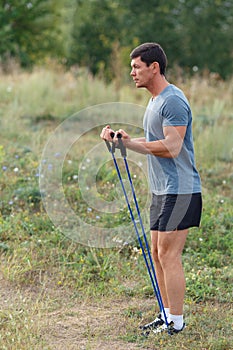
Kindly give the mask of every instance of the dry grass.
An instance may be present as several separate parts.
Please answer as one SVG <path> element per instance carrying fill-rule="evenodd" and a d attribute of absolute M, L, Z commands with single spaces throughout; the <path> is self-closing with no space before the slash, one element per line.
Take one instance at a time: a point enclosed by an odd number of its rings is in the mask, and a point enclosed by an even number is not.
<path fill-rule="evenodd" d="M 233 350 L 232 308 L 230 288 L 232 277 L 229 254 L 225 256 L 220 248 L 225 236 L 229 235 L 231 186 L 232 172 L 231 168 L 232 152 L 232 81 L 225 82 L 207 78 L 180 79 L 178 83 L 190 99 L 193 109 L 196 153 L 205 188 L 205 231 L 198 233 L 189 242 L 191 251 L 187 252 L 186 264 L 189 286 L 185 312 L 187 329 L 176 337 L 161 336 L 141 339 L 137 326 L 154 318 L 155 300 L 146 296 L 144 267 L 133 263 L 128 250 L 118 257 L 119 252 L 109 252 L 98 257 L 99 266 L 89 250 L 84 253 L 72 244 L 65 244 L 60 235 L 55 231 L 37 199 L 36 191 L 30 193 L 36 202 L 28 201 L 28 192 L 22 192 L 19 200 L 14 199 L 14 192 L 30 185 L 33 189 L 38 187 L 36 174 L 42 150 L 50 132 L 65 118 L 87 106 L 114 101 L 128 102 L 145 106 L 149 96 L 142 90 L 136 90 L 133 85 L 123 86 L 119 91 L 84 72 L 66 72 L 57 68 L 53 70 L 39 68 L 30 73 L 20 71 L 1 76 L 0 87 L 1 98 L 0 107 L 1 139 L 0 156 L 1 166 L 8 166 L 0 181 L 1 201 L 1 236 L 0 315 L 0 341 L 2 350 L 64 350 L 110 350 L 164 349 L 211 350 Z M 215 246 L 213 230 L 219 233 L 218 249 L 210 260 L 208 244 Z M 198 274 L 204 262 L 213 264 Z M 196 252 L 200 247 L 198 238 L 202 239 L 205 250 Z M 226 257 L 228 266 L 221 270 L 222 263 Z M 223 293 L 223 288 L 227 289 L 227 298 Z M 69 188 L 75 192 L 75 183 Z M 15 202 L 9 205 L 12 195 Z M 17 167 L 21 170 L 17 173 L 13 171 Z M 85 152 L 83 145 L 78 151 Z M 216 278 L 211 282 L 214 272 Z M 200 287 L 199 293 L 194 289 Z"/>
<path fill-rule="evenodd" d="M 139 325 L 152 319 L 155 314 L 155 298 L 145 298 L 125 296 L 117 297 L 107 297 L 92 298 L 79 295 L 75 297 L 73 291 L 62 288 L 55 289 L 49 281 L 42 286 L 18 287 L 6 281 L 1 276 L 1 324 L 1 337 L 2 349 L 25 350 L 37 349 L 42 350 L 65 350 L 107 350 L 111 349 L 118 350 L 131 350 L 144 349 L 157 350 L 161 348 L 178 350 L 183 349 L 189 350 L 193 349 L 210 350 L 231 350 L 233 342 L 233 310 L 229 311 L 231 304 L 219 304 L 215 302 L 208 302 L 196 304 L 186 302 L 185 310 L 187 327 L 184 332 L 176 336 L 171 337 L 165 334 L 157 336 L 151 335 L 147 340 L 140 336 Z"/>

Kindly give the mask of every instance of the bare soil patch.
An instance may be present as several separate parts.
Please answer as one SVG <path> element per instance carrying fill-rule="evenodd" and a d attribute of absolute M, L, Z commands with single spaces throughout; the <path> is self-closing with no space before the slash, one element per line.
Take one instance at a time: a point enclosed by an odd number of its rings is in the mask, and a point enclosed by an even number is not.
<path fill-rule="evenodd" d="M 233 328 L 231 304 L 205 303 L 187 303 L 185 307 L 185 313 L 188 326 L 184 333 L 177 338 L 175 342 L 166 335 L 147 340 L 140 339 L 138 329 L 140 324 L 150 321 L 155 314 L 156 302 L 154 298 L 142 298 L 123 295 L 117 298 L 113 296 L 92 297 L 76 295 L 74 291 L 54 284 L 52 280 L 48 280 L 41 285 L 39 283 L 25 286 L 18 286 L 8 281 L 0 273 L 0 317 L 0 338 L 6 327 L 6 323 L 10 323 L 7 330 L 11 332 L 16 323 L 16 331 L 12 331 L 19 337 L 19 343 L 13 346 L 8 347 L 3 343 L 3 349 L 18 350 L 134 350 L 142 349 L 147 350 L 157 350 L 161 348 L 179 350 L 202 349 L 200 350 L 217 349 L 229 350 L 233 349 L 231 345 L 232 332 Z M 4 338 L 7 344 L 11 344 L 11 338 Z M 13 322 L 14 317 L 17 323 Z"/>
<path fill-rule="evenodd" d="M 43 286 L 19 287 L 8 281 L 0 273 L 0 305 L 2 312 L 14 314 L 11 310 L 21 310 L 31 314 L 34 323 L 34 327 L 35 349 L 77 350 L 107 350 L 111 349 L 116 350 L 131 350 L 138 349 L 138 344 L 134 343 L 129 343 L 127 337 L 127 329 L 131 326 L 130 321 L 130 313 L 144 305 L 145 301 L 128 297 L 116 299 L 108 297 L 96 298 L 78 298 L 74 299 L 69 291 L 60 288 L 56 288 L 52 285 Z M 150 300 L 151 308 L 154 304 L 154 300 Z M 29 344 L 24 349 L 31 349 Z M 37 308 L 35 313 L 35 304 L 37 304 Z M 135 329 L 137 328 L 138 324 L 136 324 Z"/>

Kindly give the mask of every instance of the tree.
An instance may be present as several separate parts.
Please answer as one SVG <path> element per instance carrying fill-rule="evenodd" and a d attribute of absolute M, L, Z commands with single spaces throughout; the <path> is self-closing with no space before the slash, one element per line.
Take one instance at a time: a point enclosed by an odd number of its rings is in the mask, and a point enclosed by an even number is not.
<path fill-rule="evenodd" d="M 20 0 L 16 1 L 6 0 L 1 2 L 0 13 L 0 43 L 1 41 L 0 52 L 1 60 L 4 61 L 11 57 L 16 57 L 23 66 L 27 66 L 49 55 L 62 55 L 63 50 L 59 36 L 58 22 L 59 16 L 59 3 L 54 0 Z"/>
<path fill-rule="evenodd" d="M 232 47 L 233 27 L 233 2 L 229 0 L 181 0 L 177 1 L 171 0 L 147 0 L 146 3 L 140 0 L 91 0 L 87 1 L 77 0 L 77 6 L 73 34 L 73 40 L 70 52 L 70 62 L 88 66 L 92 73 L 97 74 L 101 69 L 108 70 L 110 65 L 112 54 L 118 43 L 119 50 L 124 51 L 124 48 L 132 48 L 137 44 L 147 41 L 157 41 L 163 46 L 167 54 L 170 68 L 178 65 L 191 72 L 194 65 L 201 71 L 207 69 L 218 73 L 225 78 L 233 73 Z"/>
<path fill-rule="evenodd" d="M 110 66 L 111 54 L 116 43 L 116 42 L 120 40 L 121 31 L 118 18 L 120 9 L 118 7 L 118 1 L 114 1 L 102 0 L 101 2 L 97 0 L 83 1 L 78 0 L 74 18 L 74 24 L 72 32 L 72 44 L 69 56 L 69 63 L 72 64 L 77 63 L 86 66 L 94 74 L 104 70 L 108 78 L 112 78 L 108 67 Z"/>
<path fill-rule="evenodd" d="M 218 72 L 221 76 L 225 78 L 233 73 L 233 51 L 232 47 L 233 31 L 233 5 L 232 1 L 224 0 L 183 0 L 184 4 L 181 10 L 180 22 L 182 23 L 184 58 L 178 63 L 191 67 L 196 66 L 200 70 L 206 69 L 212 72 Z"/>

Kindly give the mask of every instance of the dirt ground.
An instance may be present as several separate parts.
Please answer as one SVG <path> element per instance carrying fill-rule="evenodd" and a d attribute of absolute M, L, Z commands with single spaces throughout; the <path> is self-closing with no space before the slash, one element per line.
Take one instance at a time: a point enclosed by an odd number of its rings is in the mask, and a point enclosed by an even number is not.
<path fill-rule="evenodd" d="M 9 311 L 14 317 L 14 313 L 18 310 L 22 310 L 22 319 L 25 312 L 31 315 L 34 324 L 33 329 L 36 334 L 30 334 L 30 340 L 33 336 L 36 340 L 34 348 L 44 350 L 127 350 L 132 350 L 139 349 L 138 343 L 130 342 L 128 333 L 132 333 L 132 329 L 137 328 L 140 321 L 135 325 L 135 317 L 131 317 L 131 314 L 135 316 L 136 310 L 142 308 L 145 301 L 129 297 L 115 299 L 102 297 L 103 298 L 73 298 L 69 291 L 59 288 L 55 288 L 48 286 L 42 290 L 39 285 L 25 288 L 19 288 L 4 279 L 0 273 L 0 308 L 5 314 Z M 147 308 L 153 307 L 154 299 L 148 302 Z M 30 345 L 25 345 L 22 350 L 31 349 Z"/>
<path fill-rule="evenodd" d="M 29 286 L 18 286 L 4 279 L 0 272 L 0 334 L 1 344 L 0 349 L 13 350 L 136 350 L 141 349 L 145 350 L 172 349 L 177 350 L 184 349 L 188 350 L 192 349 L 207 350 L 212 349 L 233 350 L 231 339 L 233 329 L 231 304 L 199 303 L 187 303 L 185 307 L 185 314 L 188 319 L 188 326 L 186 331 L 177 338 L 175 342 L 165 334 L 161 337 L 153 337 L 146 341 L 139 337 L 139 325 L 152 319 L 155 309 L 156 302 L 154 298 L 142 298 L 124 295 L 117 297 L 110 296 L 94 297 L 79 295 L 78 291 L 70 290 L 61 286 L 53 285 L 53 282 L 48 280 L 44 283 L 33 283 Z M 16 338 L 11 346 L 12 337 Z M 198 323 L 202 315 L 202 323 Z"/>
<path fill-rule="evenodd" d="M 115 300 L 108 304 L 96 305 L 83 302 L 69 310 L 60 310 L 49 315 L 50 320 L 49 325 L 43 337 L 52 349 L 57 349 L 61 350 L 66 349 L 77 349 L 81 350 L 92 349 L 97 349 L 106 350 L 112 349 L 121 350 L 126 349 L 130 350 L 139 349 L 136 345 L 120 339 L 122 337 L 126 336 L 126 332 L 124 318 L 124 309 L 129 307 L 126 305 L 122 305 L 123 301 Z"/>

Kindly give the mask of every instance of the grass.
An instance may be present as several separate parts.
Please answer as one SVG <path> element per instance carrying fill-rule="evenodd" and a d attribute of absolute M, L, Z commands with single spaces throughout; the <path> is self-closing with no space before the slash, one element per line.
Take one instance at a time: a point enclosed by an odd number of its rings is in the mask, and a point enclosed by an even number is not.
<path fill-rule="evenodd" d="M 105 147 L 101 145 L 97 148 L 101 123 L 97 124 L 99 112 L 107 116 L 121 116 L 124 110 L 129 129 L 137 136 L 140 131 L 133 117 L 142 110 L 134 105 L 145 105 L 148 95 L 128 85 L 116 91 L 114 84 L 106 86 L 101 80 L 93 78 L 85 72 L 74 71 L 64 72 L 59 66 L 53 69 L 39 68 L 30 73 L 20 71 L 1 76 L 0 89 L 1 94 L 0 111 L 0 162 L 1 166 L 0 189 L 0 247 L 1 257 L 0 290 L 2 297 L 0 301 L 0 337 L 2 349 L 110 349 L 156 349 L 162 346 L 166 349 L 232 349 L 232 296 L 233 271 L 232 266 L 233 247 L 232 240 L 232 136 L 233 123 L 232 106 L 232 81 L 217 82 L 212 79 L 198 77 L 187 80 L 178 80 L 179 86 L 184 89 L 192 104 L 194 137 L 197 163 L 202 177 L 204 204 L 201 229 L 193 229 L 188 238 L 183 258 L 187 280 L 185 307 L 187 330 L 174 339 L 165 336 L 143 340 L 137 332 L 138 325 L 154 317 L 155 303 L 141 253 L 128 226 L 130 219 L 119 188 L 117 176 Z M 66 154 L 62 166 L 62 187 L 69 206 L 82 222 L 78 229 L 78 237 L 86 241 L 89 237 L 85 227 L 93 227 L 90 237 L 96 243 L 96 228 L 107 229 L 105 239 L 115 239 L 115 245 L 108 244 L 107 248 L 88 247 L 63 235 L 44 209 L 38 182 L 40 177 L 42 153 L 46 143 L 56 128 L 69 117 L 79 111 L 74 126 L 81 135 L 80 141 L 74 142 Z M 130 167 L 143 214 L 147 214 L 147 182 L 141 159 L 135 158 L 129 153 Z M 89 110 L 89 130 L 84 129 L 87 115 L 82 109 L 94 105 L 100 105 Z M 57 153 L 52 163 L 46 163 L 47 171 L 60 160 Z M 120 104 L 102 106 L 110 101 L 124 103 Z M 95 206 L 95 201 L 108 208 Z M 94 176 L 95 186 L 91 185 Z M 111 207 L 112 200 L 116 205 Z M 123 222 L 124 230 L 120 230 Z"/>

